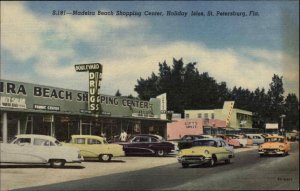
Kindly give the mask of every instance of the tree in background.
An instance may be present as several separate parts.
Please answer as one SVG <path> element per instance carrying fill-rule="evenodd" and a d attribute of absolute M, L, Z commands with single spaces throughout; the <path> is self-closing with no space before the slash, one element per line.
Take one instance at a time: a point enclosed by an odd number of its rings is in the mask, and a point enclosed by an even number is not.
<path fill-rule="evenodd" d="M 280 125 L 280 117 L 283 113 L 284 115 L 284 94 L 283 96 L 284 91 L 282 79 L 283 77 L 281 76 L 280 78 L 279 76 L 274 74 L 273 78 L 272 76 L 272 81 L 270 84 L 270 88 L 267 93 L 267 94 L 269 98 L 269 112 L 268 114 L 270 123 L 271 122 L 278 122 Z"/>
<path fill-rule="evenodd" d="M 167 65 L 166 61 L 158 64 L 159 68 L 158 76 L 154 73 L 146 79 L 140 78 L 135 86 L 134 90 L 137 92 L 140 99 L 148 100 L 157 96 L 163 93 L 167 93 L 167 109 L 183 115 L 184 110 L 203 109 L 215 109 L 222 108 L 224 101 L 233 100 L 236 108 L 247 110 L 253 112 L 253 127 L 263 129 L 266 123 L 276 122 L 280 124 L 280 116 L 285 113 L 284 125 L 290 129 L 293 128 L 299 128 L 299 103 L 295 94 L 289 94 L 285 100 L 282 78 L 275 74 L 274 75 L 267 91 L 263 88 L 257 88 L 253 91 L 239 87 L 235 87 L 231 90 L 227 88 L 226 82 L 218 82 L 206 72 L 199 73 L 196 62 L 189 63 L 184 65 L 182 58 L 178 60 L 173 58 L 173 62 L 172 66 Z"/>
<path fill-rule="evenodd" d="M 288 94 L 285 100 L 284 107 L 285 111 L 284 112 L 286 116 L 284 119 L 284 129 L 288 130 L 289 131 L 294 129 L 298 129 L 299 127 L 299 101 L 296 95 L 294 94 Z"/>

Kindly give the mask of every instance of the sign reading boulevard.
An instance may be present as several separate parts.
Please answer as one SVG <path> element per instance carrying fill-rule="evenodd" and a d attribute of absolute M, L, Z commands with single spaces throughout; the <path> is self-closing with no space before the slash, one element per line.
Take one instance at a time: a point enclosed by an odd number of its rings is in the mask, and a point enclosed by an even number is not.
<path fill-rule="evenodd" d="M 89 96 L 89 110 L 93 113 L 99 113 L 100 109 L 100 88 L 102 77 L 102 65 L 99 63 L 92 63 L 90 64 L 83 64 L 75 65 L 75 70 L 78 72 L 84 72 L 88 71 L 89 73 L 89 92 L 88 90 Z"/>

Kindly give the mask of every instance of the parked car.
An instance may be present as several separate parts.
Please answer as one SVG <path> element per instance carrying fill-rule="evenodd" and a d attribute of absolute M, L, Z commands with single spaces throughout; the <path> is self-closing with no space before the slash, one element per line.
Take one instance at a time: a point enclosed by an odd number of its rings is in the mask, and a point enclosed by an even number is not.
<path fill-rule="evenodd" d="M 253 142 L 253 144 L 259 145 L 265 142 L 265 138 L 260 134 L 246 134 L 248 138 L 251 138 Z"/>
<path fill-rule="evenodd" d="M 178 162 L 181 163 L 182 167 L 185 168 L 192 164 L 207 164 L 212 167 L 213 166 L 218 162 L 223 161 L 228 164 L 229 162 L 230 164 L 230 159 L 234 157 L 234 152 L 233 147 L 228 145 L 223 139 L 219 138 L 210 138 L 212 139 L 206 138 L 208 139 L 203 139 L 197 140 L 193 142 L 193 147 L 192 147 L 188 149 L 184 149 L 180 150 L 177 156 Z"/>
<path fill-rule="evenodd" d="M 168 142 L 162 137 L 158 135 L 146 134 L 142 134 L 133 136 L 132 137 L 129 141 L 130 142 L 119 142 L 120 145 L 123 145 L 123 148 L 125 152 L 125 155 L 149 155 L 164 156 L 168 154 L 169 153 L 174 152 L 175 148 L 173 143 Z"/>
<path fill-rule="evenodd" d="M 84 158 L 84 159 L 91 158 L 97 158 L 101 161 L 106 162 L 111 161 L 112 157 L 116 157 L 125 156 L 125 154 L 121 145 L 117 144 L 108 144 L 106 140 L 103 137 L 91 135 L 73 135 L 72 134 L 70 143 L 65 144 L 68 145 L 75 147 L 79 149 L 81 154 Z"/>
<path fill-rule="evenodd" d="M 231 134 L 226 136 L 230 137 L 229 138 L 237 140 L 240 142 L 240 147 L 246 147 L 248 143 L 248 139 L 247 138 L 243 138 L 238 135 L 233 135 Z"/>
<path fill-rule="evenodd" d="M 229 145 L 235 147 L 240 147 L 241 144 L 240 143 L 237 139 L 234 139 L 225 135 L 215 135 L 216 138 L 221 138 Z"/>
<path fill-rule="evenodd" d="M 1 143 L 0 148 L 1 148 L 0 163 L 13 163 L 36 164 L 45 164 L 49 163 L 51 167 L 55 168 L 58 167 L 63 167 L 67 163 L 80 163 L 83 159 L 80 153 L 79 149 L 69 147 L 63 145 L 57 140 L 54 137 L 43 135 L 25 134 L 21 134 L 16 136 L 10 143 Z"/>
<path fill-rule="evenodd" d="M 267 138 L 266 136 L 265 142 L 259 146 L 258 152 L 260 156 L 269 155 L 280 155 L 284 156 L 289 154 L 288 153 L 290 150 L 290 143 L 282 136 L 268 136 Z"/>
<path fill-rule="evenodd" d="M 299 139 L 299 133 L 295 132 L 288 132 L 287 134 L 286 132 L 286 137 L 288 141 L 295 141 Z"/>

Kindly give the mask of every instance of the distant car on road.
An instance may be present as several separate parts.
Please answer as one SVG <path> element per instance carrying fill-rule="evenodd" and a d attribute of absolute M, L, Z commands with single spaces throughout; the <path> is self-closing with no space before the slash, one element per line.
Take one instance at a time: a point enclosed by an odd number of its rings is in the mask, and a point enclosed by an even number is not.
<path fill-rule="evenodd" d="M 282 136 L 269 136 L 265 138 L 265 143 L 261 144 L 259 147 L 258 152 L 260 156 L 269 155 L 279 155 L 283 156 L 288 155 L 289 152 L 291 148 L 290 147 L 290 143 Z"/>
<path fill-rule="evenodd" d="M 178 162 L 181 163 L 182 167 L 185 168 L 190 166 L 188 165 L 197 164 L 207 164 L 212 167 L 218 162 L 223 161 L 228 164 L 229 162 L 230 164 L 230 159 L 234 157 L 234 151 L 233 147 L 228 145 L 223 139 L 219 138 L 215 138 L 211 139 L 207 138 L 208 139 L 203 139 L 197 140 L 193 142 L 193 147 L 192 147 L 188 149 L 184 149 L 180 150 L 177 156 Z"/>
<path fill-rule="evenodd" d="M 252 139 L 253 143 L 254 144 L 259 145 L 265 142 L 265 138 L 260 134 L 246 134 L 247 137 Z"/>
<path fill-rule="evenodd" d="M 235 147 L 239 147 L 241 146 L 240 142 L 236 139 L 229 137 L 225 135 L 219 134 L 220 135 L 214 135 L 216 136 L 214 137 L 221 138 L 229 145 Z"/>
<path fill-rule="evenodd" d="M 174 151 L 175 148 L 173 143 L 168 142 L 162 137 L 158 135 L 148 134 L 141 134 L 139 135 L 135 135 L 128 141 L 130 142 L 119 142 L 120 145 L 123 145 L 123 148 L 125 152 L 125 155 L 149 155 L 164 156 Z"/>
<path fill-rule="evenodd" d="M 112 157 L 116 157 L 125 156 L 125 154 L 121 145 L 117 144 L 108 144 L 104 138 L 102 137 L 91 135 L 73 135 L 72 134 L 70 143 L 65 144 L 67 145 L 78 148 L 79 149 L 81 154 L 84 158 L 84 159 L 91 158 L 97 158 L 101 161 L 106 162 L 110 161 Z"/>
<path fill-rule="evenodd" d="M 238 141 L 239 141 L 240 145 L 240 147 L 246 147 L 248 143 L 248 138 L 239 136 L 239 135 L 228 134 L 225 136 L 227 136 L 232 139 L 234 139 Z"/>
<path fill-rule="evenodd" d="M 1 163 L 12 163 L 35 164 L 45 164 L 49 163 L 51 167 L 55 168 L 58 167 L 63 167 L 67 163 L 80 163 L 83 159 L 80 153 L 79 149 L 74 148 L 62 145 L 60 142 L 53 137 L 44 135 L 26 134 L 18 135 L 9 143 L 1 143 L 0 147 L 1 151 L 0 160 Z"/>

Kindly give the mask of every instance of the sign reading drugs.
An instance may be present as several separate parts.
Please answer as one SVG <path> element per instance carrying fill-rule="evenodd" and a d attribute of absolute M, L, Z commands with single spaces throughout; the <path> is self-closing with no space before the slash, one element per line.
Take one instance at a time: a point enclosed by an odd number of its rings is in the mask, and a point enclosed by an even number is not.
<path fill-rule="evenodd" d="M 79 72 L 83 72 L 88 71 L 89 73 L 89 110 L 93 113 L 99 113 L 100 111 L 100 89 L 102 77 L 102 65 L 98 63 L 93 63 L 89 64 L 85 64 L 75 65 L 75 70 Z"/>

